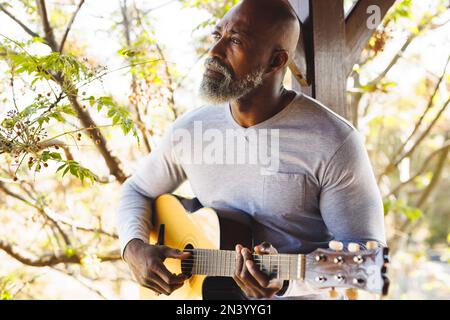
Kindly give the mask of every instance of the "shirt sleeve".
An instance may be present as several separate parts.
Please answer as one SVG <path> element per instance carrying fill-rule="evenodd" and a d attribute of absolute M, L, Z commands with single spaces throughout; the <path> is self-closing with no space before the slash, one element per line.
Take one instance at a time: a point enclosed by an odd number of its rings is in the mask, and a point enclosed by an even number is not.
<path fill-rule="evenodd" d="M 335 240 L 343 242 L 345 246 L 351 242 L 359 243 L 363 248 L 368 240 L 373 240 L 385 247 L 384 214 L 382 201 L 363 141 L 359 133 L 355 129 L 346 139 L 331 158 L 325 170 L 320 198 L 320 209 L 324 221 Z M 280 299 L 286 299 L 311 297 L 313 299 L 328 299 L 327 293 L 329 289 L 317 289 L 303 281 L 290 281 L 288 289 Z"/>
<path fill-rule="evenodd" d="M 154 150 L 139 161 L 137 169 L 133 175 L 126 180 L 122 187 L 120 200 L 116 215 L 118 231 L 122 257 L 125 248 L 129 241 L 133 239 L 140 239 L 148 243 L 149 233 L 152 227 L 151 220 L 152 201 L 161 194 L 173 192 L 186 178 L 185 172 L 179 162 L 173 149 L 172 140 L 173 127 L 171 127 L 163 137 L 158 148 Z"/>
<path fill-rule="evenodd" d="M 355 242 L 363 245 L 366 241 L 373 240 L 384 246 L 386 245 L 384 225 L 384 212 L 383 205 L 369 158 L 362 139 L 358 131 L 353 130 L 331 158 L 325 170 L 320 197 L 320 210 L 325 224 L 336 240 L 346 243 Z"/>

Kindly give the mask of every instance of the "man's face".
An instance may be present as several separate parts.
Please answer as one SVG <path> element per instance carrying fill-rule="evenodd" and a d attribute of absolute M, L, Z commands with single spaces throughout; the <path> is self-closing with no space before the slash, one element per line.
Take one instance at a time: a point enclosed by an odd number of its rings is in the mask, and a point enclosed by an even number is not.
<path fill-rule="evenodd" d="M 245 95 L 262 84 L 265 67 L 264 66 L 264 59 L 267 59 L 267 50 L 263 50 L 256 26 L 251 24 L 247 14 L 239 10 L 232 10 L 219 22 L 212 34 L 214 42 L 209 52 L 209 56 L 205 62 L 205 71 L 200 88 L 200 95 L 210 102 L 219 104 L 237 99 Z"/>

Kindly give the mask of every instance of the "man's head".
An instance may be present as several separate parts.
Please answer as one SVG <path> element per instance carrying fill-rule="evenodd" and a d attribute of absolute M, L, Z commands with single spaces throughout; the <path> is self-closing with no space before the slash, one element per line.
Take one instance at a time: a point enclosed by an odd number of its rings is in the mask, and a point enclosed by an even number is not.
<path fill-rule="evenodd" d="M 286 71 L 288 63 L 294 56 L 300 30 L 300 26 L 296 15 L 286 0 L 243 0 L 229 11 L 220 21 L 212 34 L 214 42 L 209 52 L 209 56 L 204 63 L 206 68 L 200 88 L 201 95 L 207 100 L 213 103 L 221 103 L 241 98 L 260 86 L 264 83 L 270 82 L 275 86 L 279 85 Z"/>

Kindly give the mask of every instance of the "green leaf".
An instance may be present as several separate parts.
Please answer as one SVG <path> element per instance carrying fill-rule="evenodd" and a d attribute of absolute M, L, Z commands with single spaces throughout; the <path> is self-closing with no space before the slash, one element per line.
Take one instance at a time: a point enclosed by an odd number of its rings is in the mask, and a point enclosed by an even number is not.
<path fill-rule="evenodd" d="M 116 110 L 112 109 L 108 110 L 107 116 L 111 118 L 112 117 L 116 114 Z"/>
<path fill-rule="evenodd" d="M 118 49 L 118 54 L 122 56 L 131 57 L 133 57 L 139 54 L 140 53 L 136 50 L 132 49 L 120 49 L 119 51 Z"/>
<path fill-rule="evenodd" d="M 62 177 L 66 176 L 64 175 L 67 174 L 68 170 L 69 172 L 70 166 L 67 166 L 67 167 L 64 171 L 62 175 Z"/>
<path fill-rule="evenodd" d="M 47 162 L 50 157 L 50 152 L 48 151 L 44 151 L 41 156 L 42 161 Z"/>
<path fill-rule="evenodd" d="M 3 120 L 1 125 L 3 125 L 1 126 L 7 129 L 12 129 L 14 126 L 15 125 L 15 121 L 11 119 L 6 119 L 4 120 Z"/>
<path fill-rule="evenodd" d="M 62 157 L 60 153 L 56 152 L 52 152 L 51 154 L 50 152 L 50 156 L 52 159 L 61 161 L 62 159 Z"/>
<path fill-rule="evenodd" d="M 76 166 L 69 166 L 70 172 L 71 174 L 77 177 L 78 177 L 78 170 Z"/>
<path fill-rule="evenodd" d="M 94 105 L 96 101 L 94 96 L 90 96 L 88 99 L 91 107 L 92 106 Z"/>
<path fill-rule="evenodd" d="M 115 115 L 113 118 L 113 125 L 116 125 L 120 120 L 120 116 L 119 115 Z"/>

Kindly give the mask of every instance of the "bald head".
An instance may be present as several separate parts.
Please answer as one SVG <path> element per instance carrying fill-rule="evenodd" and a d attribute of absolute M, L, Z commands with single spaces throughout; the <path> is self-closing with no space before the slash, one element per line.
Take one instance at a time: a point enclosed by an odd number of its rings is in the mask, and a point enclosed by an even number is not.
<path fill-rule="evenodd" d="M 216 103 L 238 99 L 262 86 L 267 88 L 280 86 L 290 61 L 294 56 L 300 32 L 300 27 L 298 19 L 291 6 L 284 0 L 243 0 L 227 12 L 216 26 L 213 33 L 214 43 L 209 52 L 209 57 L 205 62 L 206 71 L 204 75 L 200 90 L 201 94 L 208 100 Z"/>
<path fill-rule="evenodd" d="M 225 20 L 227 16 L 238 15 L 244 22 L 249 25 L 254 35 L 261 40 L 266 48 L 279 49 L 285 50 L 289 53 L 289 57 L 292 58 L 295 52 L 300 32 L 300 25 L 296 14 L 287 0 L 243 0 L 229 11 L 224 18 Z"/>

